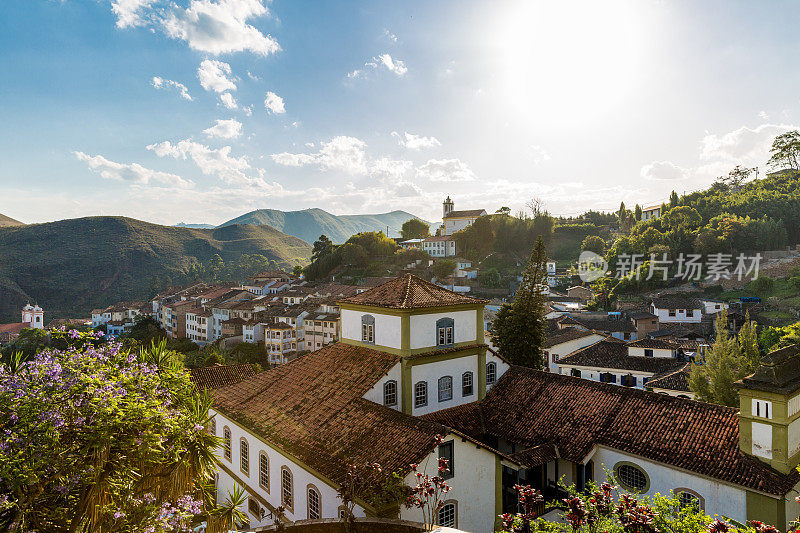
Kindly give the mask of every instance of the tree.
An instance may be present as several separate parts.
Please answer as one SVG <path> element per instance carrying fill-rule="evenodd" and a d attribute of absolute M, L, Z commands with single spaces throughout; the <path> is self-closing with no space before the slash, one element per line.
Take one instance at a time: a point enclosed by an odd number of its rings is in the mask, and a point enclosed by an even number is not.
<path fill-rule="evenodd" d="M 738 391 L 735 387 L 735 382 L 745 377 L 753 372 L 758 364 L 758 342 L 755 332 L 755 324 L 748 325 L 743 334 L 738 338 L 729 333 L 727 323 L 728 316 L 727 311 L 723 310 L 717 313 L 715 326 L 716 330 L 716 340 L 702 365 L 692 364 L 689 382 L 689 387 L 695 394 L 698 400 L 734 407 L 739 405 Z"/>
<path fill-rule="evenodd" d="M 294 276 L 297 277 L 301 276 L 303 272 L 303 267 L 299 265 L 295 265 L 293 268 L 293 272 L 292 270 Z"/>
<path fill-rule="evenodd" d="M 342 260 L 342 264 L 352 266 L 362 267 L 366 265 L 368 258 L 367 253 L 363 246 L 349 242 L 339 248 L 338 252 L 340 253 Z"/>
<path fill-rule="evenodd" d="M 800 132 L 794 130 L 777 136 L 773 142 L 770 152 L 771 156 L 767 163 L 773 170 L 787 170 L 800 171 Z"/>
<path fill-rule="evenodd" d="M 456 264 L 453 260 L 447 259 L 440 259 L 434 263 L 432 268 L 434 276 L 438 279 L 441 280 L 448 278 L 452 275 L 456 268 Z"/>
<path fill-rule="evenodd" d="M 401 235 L 404 240 L 413 239 L 421 239 L 429 236 L 429 224 L 417 218 L 412 218 L 403 223 L 401 227 Z"/>
<path fill-rule="evenodd" d="M 661 223 L 669 228 L 674 229 L 680 229 L 693 230 L 699 227 L 702 223 L 702 218 L 699 212 L 692 207 L 686 206 L 678 206 L 672 208 L 662 215 Z"/>
<path fill-rule="evenodd" d="M 548 214 L 544 203 L 542 199 L 538 197 L 534 197 L 526 202 L 526 206 L 531 213 L 531 217 L 535 218 L 539 216 Z"/>
<path fill-rule="evenodd" d="M 324 234 L 319 236 L 319 239 L 313 243 L 312 257 L 311 258 L 312 262 L 316 262 L 322 258 L 332 253 L 334 248 L 332 241 Z"/>
<path fill-rule="evenodd" d="M 107 344 L 95 349 L 91 333 L 69 332 L 73 338 L 86 340 L 86 345 L 72 351 L 46 350 L 25 365 L 0 367 L 0 426 L 6 429 L 0 436 L 0 529 L 7 531 L 56 531 L 94 533 L 142 531 L 188 532 L 202 520 L 208 521 L 208 531 L 226 531 L 244 518 L 235 508 L 243 504 L 243 494 L 229 495 L 228 505 L 215 508 L 207 483 L 213 476 L 218 438 L 208 433 L 211 396 L 197 392 L 174 352 L 166 351 L 164 343 L 136 353 L 120 350 L 119 345 Z"/>
<path fill-rule="evenodd" d="M 620 224 L 624 224 L 627 218 L 628 211 L 627 210 L 623 201 L 621 203 L 617 213 Z"/>
<path fill-rule="evenodd" d="M 677 207 L 679 204 L 679 198 L 677 193 L 673 190 L 671 193 L 669 201 L 670 203 L 669 205 L 670 209 Z"/>
<path fill-rule="evenodd" d="M 494 342 L 502 355 L 514 364 L 536 368 L 543 368 L 541 347 L 545 339 L 545 322 L 544 311 L 546 300 L 544 293 L 547 281 L 546 263 L 547 259 L 544 241 L 538 238 L 523 274 L 522 282 L 517 290 L 513 303 L 503 305 L 499 310 L 492 324 L 492 331 Z"/>
<path fill-rule="evenodd" d="M 636 203 L 634 213 L 634 217 L 636 221 L 640 221 L 642 218 L 642 209 L 640 205 Z"/>
<path fill-rule="evenodd" d="M 510 208 L 506 206 L 503 206 L 496 211 L 496 214 L 510 216 L 511 212 Z"/>
<path fill-rule="evenodd" d="M 581 248 L 582 251 L 590 251 L 595 253 L 599 255 L 602 255 L 605 249 L 605 244 L 604 240 L 600 237 L 596 235 L 590 235 L 585 238 L 582 243 Z"/>

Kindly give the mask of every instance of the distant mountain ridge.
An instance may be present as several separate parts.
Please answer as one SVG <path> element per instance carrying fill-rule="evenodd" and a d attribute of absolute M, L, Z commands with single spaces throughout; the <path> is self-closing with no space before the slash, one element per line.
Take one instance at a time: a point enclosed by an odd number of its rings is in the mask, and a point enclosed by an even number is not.
<path fill-rule="evenodd" d="M 412 218 L 420 218 L 407 212 L 398 210 L 387 213 L 358 215 L 335 215 L 318 208 L 297 211 L 283 211 L 272 209 L 260 209 L 247 213 L 222 224 L 221 227 L 233 224 L 264 225 L 270 226 L 282 232 L 299 238 L 309 243 L 313 243 L 322 233 L 337 244 L 343 243 L 355 233 L 370 231 L 386 231 L 388 226 L 390 238 L 399 236 L 402 224 Z"/>
<path fill-rule="evenodd" d="M 21 222 L 2 214 L 0 214 L 0 227 L 24 226 L 25 224 Z"/>
<path fill-rule="evenodd" d="M 217 253 L 225 260 L 237 259 L 241 254 L 262 254 L 285 268 L 308 263 L 311 252 L 311 245 L 296 237 L 287 235 L 271 227 L 234 225 L 215 229 L 179 228 L 154 224 L 124 217 L 108 217 L 102 216 L 57 221 L 49 223 L 0 228 L 0 322 L 18 320 L 20 307 L 30 300 L 44 307 L 47 320 L 68 315 L 86 316 L 93 307 L 104 307 L 121 300 L 140 300 L 150 297 L 154 278 L 168 280 L 187 270 L 192 264 L 210 261 Z"/>
<path fill-rule="evenodd" d="M 186 228 L 199 229 L 213 229 L 217 227 L 211 224 L 199 223 L 189 223 L 181 222 L 174 225 L 174 227 Z"/>

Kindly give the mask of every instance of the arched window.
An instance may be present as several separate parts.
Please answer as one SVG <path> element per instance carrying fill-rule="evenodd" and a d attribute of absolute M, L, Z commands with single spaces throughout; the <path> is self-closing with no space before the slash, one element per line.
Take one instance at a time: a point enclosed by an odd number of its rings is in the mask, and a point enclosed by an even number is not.
<path fill-rule="evenodd" d="M 385 383 L 383 389 L 383 401 L 384 405 L 389 406 L 397 406 L 397 381 L 392 380 Z"/>
<path fill-rule="evenodd" d="M 270 478 L 269 469 L 269 459 L 265 452 L 261 451 L 259 455 L 259 486 L 263 489 L 268 493 L 270 492 L 269 485 Z"/>
<path fill-rule="evenodd" d="M 314 485 L 308 485 L 307 492 L 307 513 L 308 519 L 317 519 L 321 518 L 321 497 L 319 492 Z"/>
<path fill-rule="evenodd" d="M 438 511 L 437 521 L 437 525 L 444 527 L 457 528 L 457 502 L 454 500 L 446 500 Z"/>
<path fill-rule="evenodd" d="M 440 402 L 452 400 L 453 394 L 453 380 L 451 376 L 444 376 L 438 379 L 438 401 Z"/>
<path fill-rule="evenodd" d="M 370 315 L 362 315 L 361 319 L 362 327 L 362 342 L 369 344 L 375 344 L 374 330 L 375 326 L 375 320 L 374 316 Z"/>
<path fill-rule="evenodd" d="M 436 325 L 436 345 L 441 347 L 454 346 L 454 319 L 447 317 L 437 320 Z"/>
<path fill-rule="evenodd" d="M 284 465 L 281 470 L 281 504 L 291 512 L 293 512 L 293 476 L 290 470 Z"/>
<path fill-rule="evenodd" d="M 223 429 L 223 436 L 224 456 L 228 461 L 232 461 L 232 453 L 231 449 L 232 445 L 231 440 L 231 431 L 226 425 Z"/>
<path fill-rule="evenodd" d="M 679 503 L 682 508 L 693 507 L 701 512 L 704 511 L 704 506 L 705 502 L 703 497 L 695 491 L 687 488 L 677 488 L 672 492 L 677 496 Z"/>
<path fill-rule="evenodd" d="M 495 362 L 490 362 L 486 364 L 486 385 L 492 385 L 496 382 L 497 378 L 497 366 Z"/>
<path fill-rule="evenodd" d="M 474 390 L 473 385 L 473 372 L 469 372 L 462 373 L 462 397 L 471 396 Z"/>
<path fill-rule="evenodd" d="M 415 383 L 414 390 L 414 406 L 418 408 L 428 405 L 427 382 L 423 381 Z"/>
<path fill-rule="evenodd" d="M 615 465 L 614 472 L 618 482 L 624 489 L 630 492 L 645 493 L 649 489 L 650 481 L 645 471 L 637 465 L 629 462 L 624 461 Z"/>
<path fill-rule="evenodd" d="M 214 417 L 213 416 L 210 420 L 210 424 L 209 431 L 211 435 L 216 435 L 216 422 Z"/>
<path fill-rule="evenodd" d="M 243 436 L 240 440 L 240 469 L 245 475 L 249 475 L 249 445 L 246 439 Z"/>

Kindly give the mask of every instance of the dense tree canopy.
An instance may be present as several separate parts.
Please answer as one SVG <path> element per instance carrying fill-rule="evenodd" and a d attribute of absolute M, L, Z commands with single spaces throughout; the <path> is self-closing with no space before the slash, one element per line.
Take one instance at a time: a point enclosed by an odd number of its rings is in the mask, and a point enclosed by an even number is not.
<path fill-rule="evenodd" d="M 404 239 L 420 239 L 429 236 L 429 225 L 425 222 L 417 218 L 412 218 L 402 224 L 401 231 L 401 237 Z"/>

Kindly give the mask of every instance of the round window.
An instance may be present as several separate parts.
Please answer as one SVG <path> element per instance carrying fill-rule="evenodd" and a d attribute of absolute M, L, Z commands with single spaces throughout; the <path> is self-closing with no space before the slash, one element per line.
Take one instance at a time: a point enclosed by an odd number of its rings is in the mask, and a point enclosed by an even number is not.
<path fill-rule="evenodd" d="M 641 492 L 647 491 L 648 483 L 647 474 L 640 468 L 631 464 L 622 464 L 617 469 L 617 475 L 619 483 L 625 488 L 632 491 Z"/>

